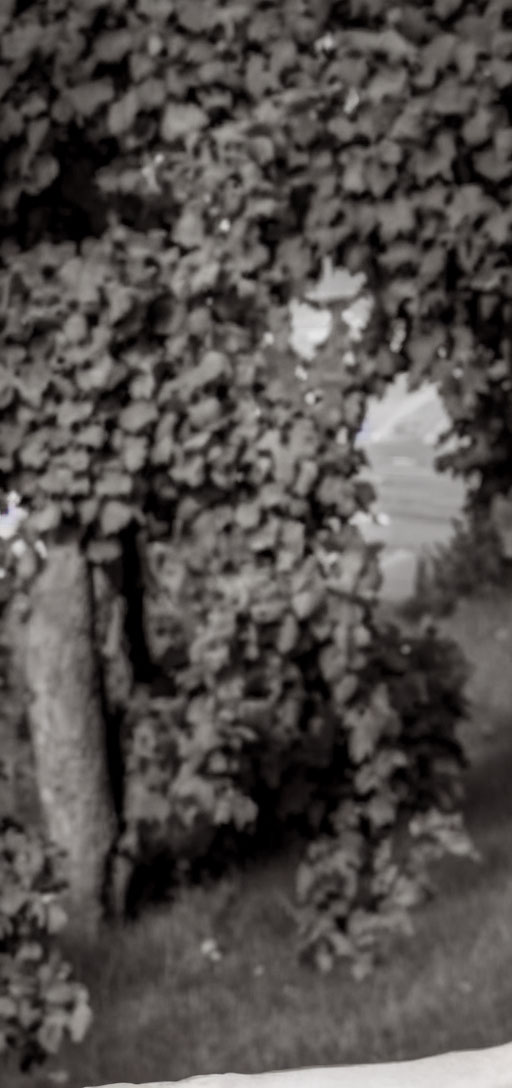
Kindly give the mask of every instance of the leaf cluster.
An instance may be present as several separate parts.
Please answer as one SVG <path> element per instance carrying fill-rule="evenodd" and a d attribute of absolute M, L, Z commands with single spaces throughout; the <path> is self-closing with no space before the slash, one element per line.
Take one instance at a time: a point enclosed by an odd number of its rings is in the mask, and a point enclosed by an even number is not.
<path fill-rule="evenodd" d="M 360 957 L 369 921 L 354 914 L 361 905 L 373 917 L 411 896 L 392 873 L 394 844 L 407 806 L 457 812 L 455 720 L 463 713 L 456 665 L 447 685 L 435 677 L 443 662 L 434 639 L 408 659 L 397 632 L 378 630 L 372 614 L 379 583 L 378 562 L 351 521 L 374 497 L 356 477 L 363 458 L 354 448 L 368 396 L 405 368 L 413 385 L 428 377 L 440 384 L 460 445 L 447 464 L 461 473 L 482 472 L 482 495 L 506 490 L 510 472 L 510 279 L 511 33 L 505 0 L 435 0 L 391 8 L 381 0 L 274 1 L 154 0 L 8 2 L 2 8 L 0 139 L 6 163 L 0 193 L 4 238 L 0 246 L 2 362 L 0 368 L 0 472 L 28 500 L 32 530 L 48 538 L 72 530 L 97 566 L 116 562 L 126 526 L 140 525 L 156 588 L 145 595 L 147 637 L 154 663 L 168 682 L 165 698 L 147 690 L 130 709 L 125 728 L 127 838 L 141 843 L 140 828 L 163 827 L 178 850 L 193 851 L 220 825 L 249 829 L 257 818 L 259 785 L 280 792 L 288 766 L 332 765 L 334 817 L 325 856 L 320 840 L 304 894 L 315 921 L 306 943 L 344 956 L 353 914 L 364 935 L 349 946 Z M 306 401 L 289 344 L 288 302 L 307 295 L 326 257 L 366 277 L 375 303 L 366 334 L 354 345 L 338 318 L 308 381 L 318 394 Z M 284 805 L 311 811 L 316 794 L 301 787 Z M 323 895 L 323 873 L 334 865 L 334 892 Z"/>
<path fill-rule="evenodd" d="M 59 900 L 64 887 L 55 850 L 31 829 L 29 834 L 17 820 L 4 815 L 0 823 L 0 1053 L 15 1052 L 23 1071 L 27 1071 L 58 1051 L 66 1034 L 77 1044 L 83 1039 L 90 1026 L 92 1017 L 86 988 L 72 978 L 72 970 L 55 945 L 55 937 L 66 924 L 67 919 Z"/>

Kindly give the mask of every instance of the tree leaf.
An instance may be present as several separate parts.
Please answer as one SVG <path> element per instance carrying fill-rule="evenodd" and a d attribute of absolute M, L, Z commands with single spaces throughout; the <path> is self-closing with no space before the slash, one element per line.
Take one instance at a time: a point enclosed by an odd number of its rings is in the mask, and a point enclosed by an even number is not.
<path fill-rule="evenodd" d="M 479 49 L 477 42 L 466 39 L 457 42 L 455 49 L 455 59 L 460 75 L 463 80 L 469 80 L 474 73 L 478 57 Z"/>
<path fill-rule="evenodd" d="M 118 470 L 113 469 L 109 471 L 103 471 L 102 475 L 97 479 L 95 486 L 95 491 L 98 496 L 103 497 L 110 497 L 129 496 L 132 490 L 132 481 L 131 476 Z"/>
<path fill-rule="evenodd" d="M 64 1032 L 64 1026 L 62 1022 L 48 1016 L 46 1016 L 36 1034 L 37 1041 L 45 1052 L 49 1054 L 57 1054 L 60 1048 Z"/>
<path fill-rule="evenodd" d="M 114 500 L 111 500 L 104 503 L 101 508 L 100 517 L 100 524 L 102 532 L 107 536 L 112 536 L 116 535 L 132 521 L 134 516 L 134 510 L 132 506 L 128 504 Z"/>
<path fill-rule="evenodd" d="M 84 83 L 70 88 L 66 90 L 66 97 L 70 100 L 75 111 L 79 116 L 85 119 L 91 118 L 101 107 L 112 101 L 114 94 L 114 88 L 110 80 L 104 79 Z"/>
<path fill-rule="evenodd" d="M 414 203 L 407 198 L 398 196 L 392 201 L 384 201 L 377 205 L 380 235 L 387 241 L 391 241 L 401 235 L 407 235 L 414 232 L 416 227 L 416 209 Z"/>
<path fill-rule="evenodd" d="M 203 220 L 199 209 L 186 208 L 174 226 L 173 235 L 174 242 L 186 249 L 193 249 L 201 247 L 204 243 L 205 239 Z"/>
<path fill-rule="evenodd" d="M 216 24 L 219 18 L 218 5 L 210 0 L 201 0 L 200 4 L 191 4 L 186 0 L 177 0 L 175 7 L 175 15 L 180 26 L 194 34 L 200 35 L 209 32 Z"/>
<path fill-rule="evenodd" d="M 379 103 L 389 97 L 394 98 L 401 98 L 404 94 L 405 87 L 407 82 L 407 72 L 402 68 L 397 70 L 381 68 L 370 81 L 366 89 L 366 93 L 371 102 L 375 103 Z"/>
<path fill-rule="evenodd" d="M 121 135 L 130 131 L 132 128 L 139 109 L 139 103 L 137 91 L 131 88 L 123 97 L 112 104 L 109 109 L 107 117 L 107 123 L 110 133 L 115 136 Z"/>
<path fill-rule="evenodd" d="M 149 445 L 148 441 L 146 437 L 139 437 L 132 436 L 124 443 L 122 451 L 122 460 L 125 467 L 130 474 L 135 474 L 141 471 L 146 463 Z"/>
<path fill-rule="evenodd" d="M 218 351 L 210 350 L 204 354 L 198 366 L 192 369 L 185 379 L 188 387 L 192 392 L 201 389 L 205 386 L 216 383 L 226 378 L 229 374 L 229 362 L 226 356 Z"/>
<path fill-rule="evenodd" d="M 79 1043 L 83 1041 L 92 1023 L 93 1019 L 92 1011 L 85 996 L 79 1002 L 75 1007 L 68 1022 L 71 1040 L 75 1043 Z"/>
<path fill-rule="evenodd" d="M 462 135 L 465 142 L 471 147 L 476 147 L 487 143 L 492 133 L 494 124 L 493 113 L 488 108 L 481 106 L 474 115 L 469 118 L 464 124 L 462 128 Z"/>
<path fill-rule="evenodd" d="M 510 163 L 504 160 L 497 154 L 495 148 L 475 155 L 473 157 L 475 168 L 478 173 L 485 178 L 493 182 L 501 182 L 510 177 Z"/>
<path fill-rule="evenodd" d="M 162 139 L 167 143 L 171 143 L 176 139 L 185 136 L 191 132 L 198 131 L 208 125 L 208 115 L 197 106 L 192 104 L 172 103 L 165 108 L 161 121 L 160 132 Z"/>
<path fill-rule="evenodd" d="M 292 613 L 287 613 L 284 617 L 278 635 L 276 645 L 279 653 L 284 656 L 287 656 L 296 648 L 300 632 L 299 626 L 295 617 Z"/>
<path fill-rule="evenodd" d="M 261 509 L 258 502 L 253 501 L 251 502 L 243 502 L 238 504 L 235 510 L 235 519 L 238 525 L 245 530 L 250 530 L 255 528 L 259 525 L 261 518 Z"/>
<path fill-rule="evenodd" d="M 131 434 L 137 434 L 147 428 L 149 424 L 154 423 L 158 417 L 158 411 L 154 403 L 144 400 L 139 401 L 134 401 L 121 411 L 119 418 L 119 425 L 121 429 Z"/>
<path fill-rule="evenodd" d="M 78 372 L 76 378 L 77 384 L 83 392 L 88 393 L 97 390 L 105 390 L 112 375 L 114 368 L 114 364 L 113 360 L 108 354 L 99 359 L 92 365 Z"/>
<path fill-rule="evenodd" d="M 101 63 L 113 63 L 118 62 L 124 58 L 133 48 L 134 44 L 132 32 L 130 30 L 121 28 L 115 30 L 102 32 L 96 39 L 94 43 L 94 54 L 97 61 Z"/>

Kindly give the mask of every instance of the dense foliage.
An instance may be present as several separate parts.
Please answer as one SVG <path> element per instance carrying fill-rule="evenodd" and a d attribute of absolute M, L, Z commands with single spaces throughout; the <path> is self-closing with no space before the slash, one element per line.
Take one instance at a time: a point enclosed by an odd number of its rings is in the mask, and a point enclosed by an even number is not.
<path fill-rule="evenodd" d="M 101 234 L 103 250 L 93 247 L 77 285 L 77 263 L 62 270 L 68 282 L 60 316 L 60 343 L 69 367 L 85 353 L 93 373 L 84 379 L 88 399 L 130 375 L 130 362 L 119 359 L 125 326 L 153 306 L 147 335 L 168 325 L 174 345 L 184 335 L 208 342 L 219 323 L 249 315 L 253 342 L 293 291 L 299 293 L 325 253 L 367 274 L 378 303 L 380 336 L 369 368 L 383 374 L 407 364 L 414 382 L 432 374 L 440 381 L 458 433 L 469 440 L 450 459 L 461 472 L 480 470 L 482 486 L 508 488 L 510 419 L 502 406 L 510 404 L 510 275 L 511 33 L 507 0 L 483 0 L 470 6 L 451 0 L 391 7 L 380 0 L 268 3 L 204 3 L 164 0 L 134 4 L 24 4 L 4 4 L 2 133 L 7 167 L 1 198 L 5 222 L 25 253 L 40 241 L 66 240 L 71 261 L 81 241 Z M 55 259 L 48 250 L 36 261 L 21 257 L 15 274 L 9 244 L 2 251 L 9 263 L 3 294 L 15 321 L 16 299 L 36 290 L 28 322 L 45 339 L 38 314 L 47 304 L 28 274 L 39 266 L 46 285 Z M 33 397 L 40 386 L 34 361 L 22 355 L 24 338 L 15 336 L 9 363 L 31 375 Z M 105 278 L 112 251 L 130 270 L 119 292 L 119 271 Z M 101 292 L 108 322 L 97 324 L 97 292 Z M 393 334 L 403 340 L 401 357 L 389 356 Z M 166 285 L 157 288 L 155 266 L 162 262 Z M 184 314 L 193 309 L 192 325 L 183 333 Z M 75 480 L 84 458 L 67 467 Z M 167 314 L 169 294 L 182 303 Z M 111 374 L 104 358 L 114 346 Z M 146 463 L 140 442 L 137 463 Z M 26 411 L 17 424 L 24 432 Z M 133 399 L 144 400 L 140 386 Z"/>
<path fill-rule="evenodd" d="M 66 1034 L 75 1042 L 81 1042 L 92 1022 L 86 987 L 72 978 L 72 971 L 55 946 L 55 936 L 65 926 L 67 919 L 58 900 L 64 885 L 55 875 L 55 860 L 52 849 L 32 831 L 29 836 L 17 822 L 5 817 L 0 824 L 2 886 L 0 894 L 0 1055 L 13 1049 L 18 1054 L 22 1070 L 28 1070 L 51 1054 L 57 1053 Z"/>
<path fill-rule="evenodd" d="M 227 0 L 47 1 L 7 0 L 0 15 L 3 175 L 0 188 L 2 333 L 0 470 L 31 508 L 26 531 L 51 540 L 64 531 L 75 534 L 94 564 L 114 579 L 132 532 L 155 592 L 143 591 L 147 669 L 132 652 L 133 671 L 124 670 L 123 754 L 126 783 L 120 853 L 170 839 L 178 852 L 190 832 L 227 825 L 246 830 L 256 823 L 263 789 L 280 792 L 289 769 L 302 766 L 298 804 L 322 833 L 299 874 L 305 944 L 327 968 L 335 955 L 353 955 L 360 966 L 378 929 L 401 923 L 424 878 L 416 869 L 432 848 L 468 848 L 457 821 L 461 754 L 454 727 L 464 708 L 460 665 L 430 633 L 406 647 L 396 629 L 380 629 L 372 614 L 379 583 L 377 561 L 351 520 L 372 501 L 372 492 L 356 478 L 365 457 L 354 448 L 367 399 L 403 368 L 415 384 L 429 376 L 439 382 L 461 444 L 449 463 L 476 483 L 479 502 L 509 488 L 511 355 L 510 198 L 512 32 L 505 0 L 440 0 L 391 8 L 382 0 Z M 364 339 L 354 343 L 335 306 L 331 334 L 301 385 L 289 341 L 289 301 L 308 295 L 325 257 L 367 277 L 373 308 Z M 316 806 L 331 773 L 334 803 Z"/>

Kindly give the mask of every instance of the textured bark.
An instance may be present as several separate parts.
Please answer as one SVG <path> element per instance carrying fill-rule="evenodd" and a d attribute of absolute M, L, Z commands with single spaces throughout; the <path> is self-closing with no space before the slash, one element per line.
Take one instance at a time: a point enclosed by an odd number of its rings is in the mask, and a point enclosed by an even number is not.
<path fill-rule="evenodd" d="M 41 804 L 49 836 L 65 853 L 69 891 L 67 899 L 71 923 L 94 934 L 101 919 L 107 857 L 116 832 L 116 820 L 108 772 L 105 729 L 98 672 L 94 649 L 91 583 L 86 559 L 75 542 L 54 545 L 49 551 L 46 563 L 33 588 L 30 613 L 26 627 L 24 667 L 28 692 L 28 716 L 34 751 Z"/>

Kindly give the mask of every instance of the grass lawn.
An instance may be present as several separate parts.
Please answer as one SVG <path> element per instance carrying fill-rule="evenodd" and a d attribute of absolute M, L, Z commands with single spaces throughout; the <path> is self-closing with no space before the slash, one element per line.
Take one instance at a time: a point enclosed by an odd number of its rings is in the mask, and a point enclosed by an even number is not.
<path fill-rule="evenodd" d="M 461 605 L 455 616 L 438 624 L 457 638 L 476 667 L 470 689 L 474 710 L 465 730 L 474 764 L 468 778 L 467 817 L 483 859 L 479 866 L 463 860 L 444 863 L 439 872 L 439 895 L 417 914 L 415 938 L 395 943 L 391 960 L 372 977 L 358 984 L 338 970 L 327 978 L 296 962 L 294 944 L 293 885 L 294 859 L 290 856 L 275 858 L 212 890 L 194 889 L 171 907 L 154 909 L 129 928 L 104 934 L 97 948 L 70 948 L 77 975 L 89 986 L 96 1020 L 82 1046 L 68 1046 L 41 1072 L 23 1076 L 13 1070 L 2 1083 L 8 1088 L 48 1088 L 58 1082 L 74 1088 L 125 1080 L 139 1082 L 232 1070 L 250 1072 L 289 1067 L 399 1059 L 450 1049 L 497 1044 L 512 1038 L 512 666 L 512 596 L 490 594 Z M 217 939 L 223 957 L 214 964 L 201 955 L 201 942 L 210 936 Z M 67 1081 L 49 1073 L 67 1070 Z"/>

